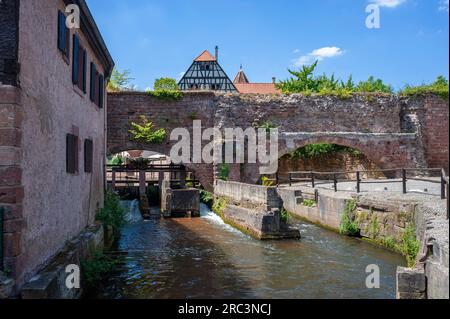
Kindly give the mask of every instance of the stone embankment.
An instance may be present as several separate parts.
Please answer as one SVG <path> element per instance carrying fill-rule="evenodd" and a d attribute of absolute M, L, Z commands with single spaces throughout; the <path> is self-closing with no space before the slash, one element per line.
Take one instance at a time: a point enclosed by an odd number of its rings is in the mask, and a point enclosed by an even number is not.
<path fill-rule="evenodd" d="M 300 238 L 300 234 L 299 230 L 291 227 L 282 219 L 282 211 L 283 205 L 275 187 L 265 187 L 234 182 L 216 181 L 214 194 L 216 198 L 214 207 L 214 211 L 220 215 L 226 222 L 234 226 L 244 232 L 258 239 L 285 239 Z"/>

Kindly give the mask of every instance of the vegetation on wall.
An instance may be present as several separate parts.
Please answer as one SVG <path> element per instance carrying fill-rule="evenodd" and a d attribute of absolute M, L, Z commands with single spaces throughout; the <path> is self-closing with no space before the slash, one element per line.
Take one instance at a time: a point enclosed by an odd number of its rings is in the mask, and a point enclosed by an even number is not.
<path fill-rule="evenodd" d="M 314 72 L 319 62 L 317 61 L 311 65 L 305 65 L 298 71 L 288 70 L 292 77 L 277 84 L 277 88 L 281 90 L 285 94 L 298 93 L 302 93 L 306 95 L 316 94 L 319 95 L 333 95 L 345 98 L 351 97 L 353 93 L 360 92 L 394 93 L 392 87 L 386 84 L 382 80 L 369 77 L 367 81 L 362 81 L 355 85 L 351 75 L 346 82 L 336 79 L 334 75 L 330 76 L 330 77 L 325 74 L 315 77 Z"/>
<path fill-rule="evenodd" d="M 401 249 L 402 253 L 406 256 L 408 267 L 414 267 L 416 264 L 416 259 L 420 249 L 420 244 L 416 236 L 416 230 L 414 226 L 409 225 L 405 230 L 402 237 L 402 244 Z"/>
<path fill-rule="evenodd" d="M 148 144 L 160 144 L 164 142 L 166 138 L 166 129 L 161 129 L 155 130 L 152 122 L 148 120 L 145 116 L 140 116 L 141 124 L 132 122 L 131 125 L 133 129 L 129 131 L 133 136 L 133 140 L 143 143 Z"/>
<path fill-rule="evenodd" d="M 120 259 L 113 259 L 100 251 L 95 251 L 90 258 L 81 261 L 81 267 L 83 279 L 86 283 L 88 287 L 95 287 L 99 283 L 106 279 L 107 275 L 112 272 L 121 261 Z"/>
<path fill-rule="evenodd" d="M 217 197 L 214 201 L 212 208 L 213 212 L 222 217 L 225 209 L 228 204 L 228 202 L 225 198 L 221 197 Z"/>
<path fill-rule="evenodd" d="M 357 201 L 354 199 L 347 202 L 346 206 L 342 215 L 340 226 L 340 233 L 344 235 L 351 236 L 358 236 L 360 235 L 360 231 L 359 227 L 355 221 L 354 220 L 355 210 L 356 212 Z"/>
<path fill-rule="evenodd" d="M 114 68 L 112 72 L 111 77 L 107 85 L 107 90 L 110 92 L 129 91 L 133 91 L 134 89 L 134 85 L 133 87 L 132 82 L 134 79 L 130 76 L 130 72 L 129 70 L 119 71 L 118 69 Z"/>
<path fill-rule="evenodd" d="M 167 101 L 177 101 L 181 99 L 183 95 L 179 88 L 175 79 L 169 78 L 162 78 L 155 80 L 154 87 L 154 91 L 147 91 L 148 94 L 160 100 Z"/>
<path fill-rule="evenodd" d="M 313 200 L 309 199 L 304 199 L 302 203 L 303 206 L 308 207 L 314 207 L 318 204 Z"/>
<path fill-rule="evenodd" d="M 96 216 L 96 220 L 102 222 L 105 227 L 112 227 L 114 234 L 116 237 L 120 235 L 120 231 L 126 223 L 125 217 L 125 213 L 124 209 L 120 205 L 120 200 L 119 196 L 111 192 L 107 192 L 105 195 L 104 207 L 98 210 Z"/>
<path fill-rule="evenodd" d="M 407 96 L 421 96 L 429 94 L 433 94 L 437 95 L 446 100 L 450 99 L 449 98 L 449 81 L 443 76 L 439 76 L 432 84 L 426 85 L 426 84 L 418 86 L 406 86 L 401 92 L 400 90 L 400 95 Z"/>
<path fill-rule="evenodd" d="M 200 198 L 201 202 L 205 204 L 209 207 L 212 208 L 214 202 L 214 198 L 213 194 L 204 190 L 200 190 Z"/>
<path fill-rule="evenodd" d="M 230 172 L 230 168 L 229 164 L 223 163 L 220 165 L 219 174 L 219 179 L 225 181 L 227 181 L 229 177 Z"/>
<path fill-rule="evenodd" d="M 262 176 L 261 179 L 261 185 L 265 187 L 271 187 L 275 185 L 273 184 L 275 184 L 273 180 L 271 180 L 266 176 Z"/>
<path fill-rule="evenodd" d="M 350 154 L 354 156 L 358 156 L 362 153 L 354 149 L 340 145 L 332 144 L 320 143 L 322 144 L 311 144 L 304 147 L 296 150 L 290 154 L 291 159 L 309 159 L 318 157 L 323 156 L 330 156 L 334 155 L 338 153 L 345 153 Z"/>

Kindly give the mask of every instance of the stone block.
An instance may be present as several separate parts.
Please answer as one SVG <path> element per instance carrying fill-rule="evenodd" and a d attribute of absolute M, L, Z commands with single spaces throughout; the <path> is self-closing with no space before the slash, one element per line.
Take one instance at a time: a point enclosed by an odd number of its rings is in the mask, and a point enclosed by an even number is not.
<path fill-rule="evenodd" d="M 398 299 L 410 299 L 411 297 L 415 297 L 415 299 L 419 299 L 426 298 L 426 292 L 427 282 L 424 270 L 406 268 L 402 267 L 397 267 L 397 295 Z"/>

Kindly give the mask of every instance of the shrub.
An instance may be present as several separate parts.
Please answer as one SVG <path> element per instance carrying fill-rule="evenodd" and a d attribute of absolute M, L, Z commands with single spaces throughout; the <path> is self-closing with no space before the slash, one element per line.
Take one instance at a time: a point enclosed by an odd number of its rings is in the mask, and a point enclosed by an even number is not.
<path fill-rule="evenodd" d="M 319 143 L 321 144 L 311 144 L 304 147 L 296 150 L 290 154 L 291 159 L 310 159 L 322 156 L 331 156 L 340 153 L 345 153 L 350 154 L 354 156 L 358 156 L 362 153 L 354 149 L 344 146 L 333 144 Z"/>
<path fill-rule="evenodd" d="M 181 99 L 183 95 L 180 91 L 178 86 L 176 80 L 171 78 L 161 78 L 156 80 L 155 79 L 154 87 L 154 91 L 147 91 L 147 93 L 157 99 L 165 101 L 177 101 Z"/>
<path fill-rule="evenodd" d="M 230 170 L 230 166 L 227 164 L 221 164 L 219 172 L 219 179 L 225 181 L 227 181 L 229 177 Z"/>
<path fill-rule="evenodd" d="M 100 282 L 105 279 L 106 275 L 114 270 L 115 268 L 121 261 L 117 259 L 113 259 L 106 255 L 100 251 L 96 251 L 90 258 L 81 261 L 81 267 L 83 279 L 87 284 L 89 286 L 94 286 Z"/>
<path fill-rule="evenodd" d="M 262 176 L 261 180 L 262 186 L 266 187 L 270 187 L 274 186 L 274 182 L 271 180 L 266 176 Z"/>
<path fill-rule="evenodd" d="M 214 201 L 214 199 L 213 194 L 204 190 L 200 190 L 200 197 L 201 201 L 209 207 L 212 208 Z"/>
<path fill-rule="evenodd" d="M 449 83 L 447 79 L 443 76 L 439 76 L 433 83 L 428 85 L 412 86 L 407 85 L 401 92 L 400 90 L 400 95 L 407 96 L 419 96 L 429 94 L 435 94 L 446 100 L 450 99 L 449 98 Z"/>
<path fill-rule="evenodd" d="M 314 207 L 316 206 L 316 202 L 313 200 L 308 199 L 304 199 L 302 203 L 303 206 L 308 207 Z"/>
<path fill-rule="evenodd" d="M 164 142 L 166 138 L 166 133 L 165 129 L 161 129 L 154 131 L 154 127 L 153 123 L 148 120 L 144 115 L 140 117 L 142 124 L 131 122 L 132 130 L 128 131 L 133 135 L 133 140 L 144 143 L 149 144 L 160 144 Z"/>
<path fill-rule="evenodd" d="M 415 227 L 410 225 L 406 228 L 404 233 L 402 237 L 402 244 L 401 249 L 402 253 L 406 256 L 408 267 L 414 267 L 416 264 L 416 258 L 420 249 L 420 244 L 416 236 L 416 231 Z"/>
<path fill-rule="evenodd" d="M 215 199 L 213 204 L 212 207 L 213 213 L 214 211 L 217 215 L 222 216 L 226 207 L 228 203 L 226 199 L 221 197 L 219 197 Z"/>
<path fill-rule="evenodd" d="M 283 208 L 281 212 L 281 221 L 285 223 L 288 223 L 289 221 L 290 214 L 289 213 L 286 209 Z"/>
<path fill-rule="evenodd" d="M 360 234 L 360 230 L 356 222 L 353 220 L 355 211 L 356 211 L 356 204 L 357 204 L 356 200 L 352 200 L 347 203 L 342 216 L 340 227 L 340 233 L 344 235 L 351 236 L 359 236 Z"/>
<path fill-rule="evenodd" d="M 106 192 L 105 198 L 104 207 L 98 210 L 96 215 L 96 219 L 101 222 L 107 227 L 112 227 L 114 233 L 116 237 L 120 234 L 120 230 L 126 223 L 125 215 L 125 211 L 120 205 L 120 200 L 119 196 L 111 192 Z"/>

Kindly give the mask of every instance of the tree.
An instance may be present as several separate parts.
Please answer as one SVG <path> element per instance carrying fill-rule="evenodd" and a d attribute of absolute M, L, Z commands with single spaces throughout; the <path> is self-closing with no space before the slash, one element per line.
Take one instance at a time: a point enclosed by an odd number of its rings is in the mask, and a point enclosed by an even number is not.
<path fill-rule="evenodd" d="M 176 80 L 172 78 L 161 78 L 156 80 L 155 81 L 154 86 L 154 90 L 157 91 L 178 91 L 179 89 Z"/>
<path fill-rule="evenodd" d="M 389 85 L 385 84 L 381 79 L 376 79 L 372 76 L 370 76 L 367 81 L 360 81 L 356 88 L 356 91 L 361 92 L 376 92 L 389 93 L 393 93 L 393 88 Z"/>
<path fill-rule="evenodd" d="M 112 92 L 123 91 L 129 91 L 134 90 L 134 86 L 132 84 L 132 80 L 134 80 L 134 78 L 130 77 L 130 72 L 129 70 L 119 71 L 118 69 L 114 68 L 107 86 L 108 91 Z"/>

